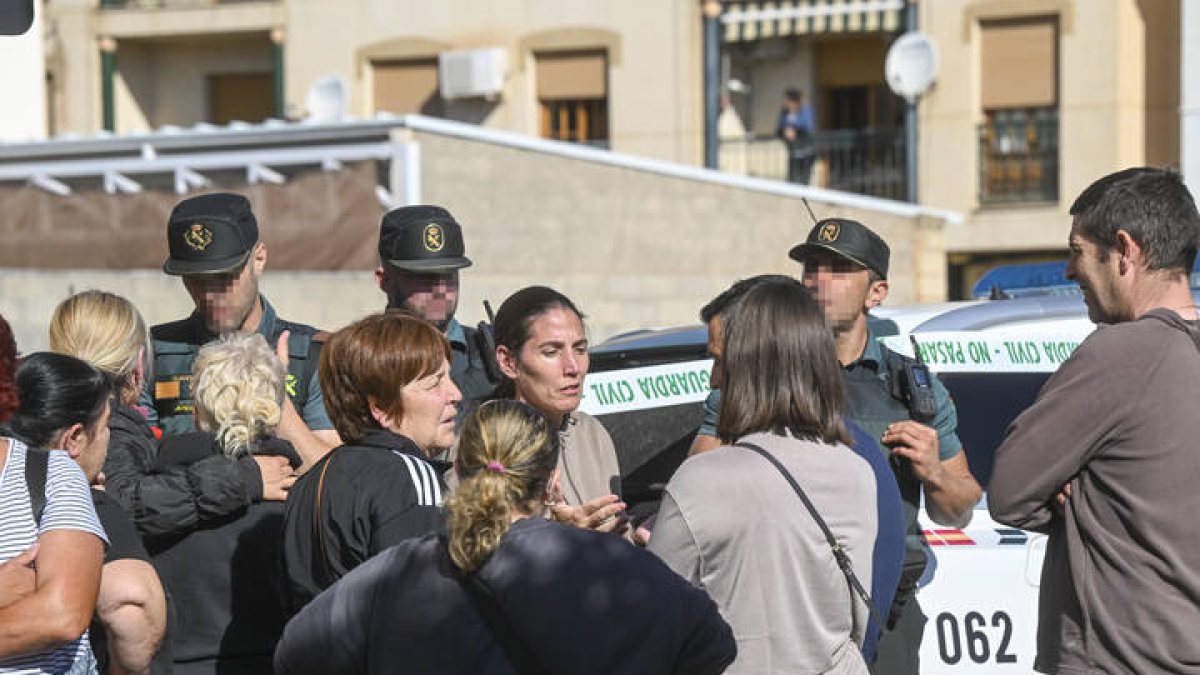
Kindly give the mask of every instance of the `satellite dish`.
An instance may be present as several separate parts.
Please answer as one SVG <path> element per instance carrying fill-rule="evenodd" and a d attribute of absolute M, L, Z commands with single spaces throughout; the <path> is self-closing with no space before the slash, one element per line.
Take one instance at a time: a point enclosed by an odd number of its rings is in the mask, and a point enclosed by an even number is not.
<path fill-rule="evenodd" d="M 938 54 L 935 44 L 928 36 L 918 31 L 911 31 L 898 38 L 889 48 L 885 62 L 885 73 L 887 82 L 892 91 L 913 103 L 930 87 L 936 76 L 938 68 Z"/>
<path fill-rule="evenodd" d="M 335 75 L 330 75 L 318 79 L 309 90 L 306 99 L 306 106 L 308 113 L 307 121 L 315 123 L 329 123 L 341 121 L 345 115 L 347 96 L 346 86 L 340 77 Z"/>

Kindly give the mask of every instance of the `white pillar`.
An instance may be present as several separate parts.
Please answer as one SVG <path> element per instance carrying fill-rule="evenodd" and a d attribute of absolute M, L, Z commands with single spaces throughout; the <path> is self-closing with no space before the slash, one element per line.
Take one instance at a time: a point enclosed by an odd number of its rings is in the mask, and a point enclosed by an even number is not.
<path fill-rule="evenodd" d="M 44 140 L 46 136 L 46 107 L 45 70 L 42 23 L 43 3 L 39 0 L 35 2 L 35 18 L 31 27 L 24 35 L 0 37 L 0 64 L 4 64 L 0 72 L 0 92 L 5 101 L 13 102 L 20 101 L 19 105 L 0 105 L 0 142 L 23 142 Z"/>
<path fill-rule="evenodd" d="M 420 146 L 411 130 L 399 128 L 393 130 L 390 135 L 396 151 L 392 158 L 391 171 L 389 184 L 392 198 L 397 206 L 405 206 L 421 204 L 421 161 Z"/>
<path fill-rule="evenodd" d="M 1200 4 L 1192 0 L 1181 0 L 1180 69 L 1181 117 L 1180 142 L 1181 170 L 1185 181 L 1194 195 L 1200 195 L 1200 128 Z"/>

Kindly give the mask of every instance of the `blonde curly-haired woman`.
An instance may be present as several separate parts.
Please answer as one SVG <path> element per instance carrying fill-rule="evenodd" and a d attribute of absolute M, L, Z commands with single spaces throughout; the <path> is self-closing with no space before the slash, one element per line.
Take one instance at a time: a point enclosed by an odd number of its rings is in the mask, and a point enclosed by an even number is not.
<path fill-rule="evenodd" d="M 270 672 L 271 655 L 286 619 L 282 606 L 283 588 L 278 559 L 282 539 L 283 503 L 263 500 L 208 527 L 194 530 L 175 540 L 155 542 L 150 550 L 177 608 L 172 644 L 175 675 L 204 675 Z M 286 369 L 260 334 L 230 333 L 201 348 L 194 365 L 193 388 L 197 432 L 165 437 L 152 470 L 163 471 L 216 457 L 232 461 L 245 456 L 271 455 L 284 458 L 295 468 L 302 462 L 290 443 L 273 435 L 282 413 Z"/>

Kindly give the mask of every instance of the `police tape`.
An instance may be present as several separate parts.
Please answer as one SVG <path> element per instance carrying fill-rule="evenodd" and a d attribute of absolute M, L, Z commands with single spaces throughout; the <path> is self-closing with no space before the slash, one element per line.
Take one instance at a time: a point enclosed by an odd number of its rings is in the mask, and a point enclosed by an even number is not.
<path fill-rule="evenodd" d="M 712 362 L 711 358 L 665 365 L 602 372 L 586 375 L 583 399 L 578 410 L 594 416 L 697 402 L 706 399 L 710 392 L 709 377 Z"/>
<path fill-rule="evenodd" d="M 1054 372 L 1069 358 L 1092 330 L 1080 328 L 1048 331 L 1011 329 L 998 331 L 923 332 L 915 334 L 924 361 L 934 372 Z M 893 351 L 910 356 L 914 356 L 908 336 L 891 336 L 882 341 Z"/>

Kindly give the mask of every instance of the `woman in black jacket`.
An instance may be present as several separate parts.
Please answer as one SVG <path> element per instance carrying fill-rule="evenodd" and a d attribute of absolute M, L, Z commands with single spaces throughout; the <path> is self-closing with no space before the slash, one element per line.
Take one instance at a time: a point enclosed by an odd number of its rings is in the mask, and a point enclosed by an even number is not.
<path fill-rule="evenodd" d="M 382 673 L 690 673 L 721 673 L 737 654 L 732 633 L 707 595 L 676 575 L 652 555 L 617 538 L 544 519 L 545 501 L 557 479 L 558 436 L 541 413 L 525 404 L 505 399 L 483 403 L 465 422 L 459 447 L 460 486 L 447 504 L 450 536 L 431 535 L 397 545 L 355 570 L 318 597 L 290 622 L 275 654 L 276 671 L 282 675 Z"/>
<path fill-rule="evenodd" d="M 379 552 L 406 539 L 436 531 L 442 524 L 442 474 L 449 466 L 430 459 L 454 443 L 454 423 L 461 394 L 449 376 L 450 347 L 446 337 L 431 324 L 406 312 L 395 311 L 366 317 L 332 335 L 320 355 L 319 377 L 327 411 L 345 445 L 334 449 L 304 474 L 290 490 L 286 508 L 283 560 L 288 581 L 291 610 L 296 611 L 334 581 Z"/>

